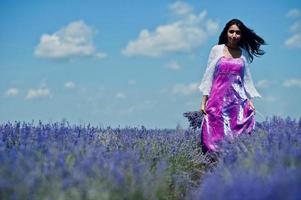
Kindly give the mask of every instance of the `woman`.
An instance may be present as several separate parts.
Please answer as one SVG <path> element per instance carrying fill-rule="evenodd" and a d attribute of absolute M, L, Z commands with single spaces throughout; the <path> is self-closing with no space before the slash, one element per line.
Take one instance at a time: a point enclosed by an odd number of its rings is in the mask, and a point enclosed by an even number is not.
<path fill-rule="evenodd" d="M 208 61 L 207 68 L 199 88 L 203 93 L 200 111 L 204 113 L 204 118 L 201 127 L 201 138 L 203 150 L 215 152 L 219 151 L 219 143 L 226 137 L 232 138 L 244 132 L 250 134 L 255 127 L 255 108 L 251 100 L 253 97 L 261 97 L 254 86 L 249 69 L 249 63 L 253 62 L 253 57 L 263 55 L 265 52 L 259 48 L 266 42 L 252 30 L 247 27 L 238 19 L 232 19 L 227 23 L 219 37 L 219 42 L 211 50 Z"/>

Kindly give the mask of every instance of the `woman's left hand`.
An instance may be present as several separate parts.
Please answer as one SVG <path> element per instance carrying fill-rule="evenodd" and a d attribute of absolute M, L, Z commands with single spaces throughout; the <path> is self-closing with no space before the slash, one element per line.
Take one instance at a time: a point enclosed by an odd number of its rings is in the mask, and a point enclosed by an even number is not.
<path fill-rule="evenodd" d="M 249 104 L 251 108 L 254 112 L 256 111 L 254 106 L 252 102 L 253 101 L 249 101 Z"/>

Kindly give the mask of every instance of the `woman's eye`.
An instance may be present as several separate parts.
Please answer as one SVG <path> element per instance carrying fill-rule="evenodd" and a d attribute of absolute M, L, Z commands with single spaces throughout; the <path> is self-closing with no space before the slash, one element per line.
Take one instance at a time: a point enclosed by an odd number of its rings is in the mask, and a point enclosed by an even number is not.
<path fill-rule="evenodd" d="M 239 31 L 230 30 L 229 33 L 233 34 L 234 32 L 238 35 L 240 35 L 242 33 Z"/>

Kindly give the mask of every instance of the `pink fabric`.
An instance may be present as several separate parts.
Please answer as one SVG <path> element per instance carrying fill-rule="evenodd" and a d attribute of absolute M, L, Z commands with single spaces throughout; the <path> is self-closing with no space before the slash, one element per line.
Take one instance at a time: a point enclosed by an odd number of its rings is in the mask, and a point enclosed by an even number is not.
<path fill-rule="evenodd" d="M 248 133 L 250 134 L 255 127 L 255 113 L 250 107 L 243 81 L 243 76 L 245 68 L 245 64 L 242 58 L 231 58 L 221 57 L 218 62 L 217 62 L 212 85 L 206 107 L 207 116 L 206 114 L 204 117 L 201 128 L 201 140 L 205 151 L 219 151 L 219 142 L 223 140 L 226 136 L 232 138 L 243 133 Z"/>

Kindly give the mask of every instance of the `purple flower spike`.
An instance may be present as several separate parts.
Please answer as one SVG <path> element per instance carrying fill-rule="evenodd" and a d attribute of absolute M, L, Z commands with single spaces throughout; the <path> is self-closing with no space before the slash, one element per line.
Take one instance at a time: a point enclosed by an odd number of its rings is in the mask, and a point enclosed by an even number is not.
<path fill-rule="evenodd" d="M 199 111 L 190 111 L 192 112 L 187 112 L 182 115 L 185 117 L 187 117 L 190 124 L 190 126 L 188 127 L 190 127 L 194 130 L 198 129 L 196 128 L 201 128 L 201 126 L 203 118 L 203 113 Z"/>

